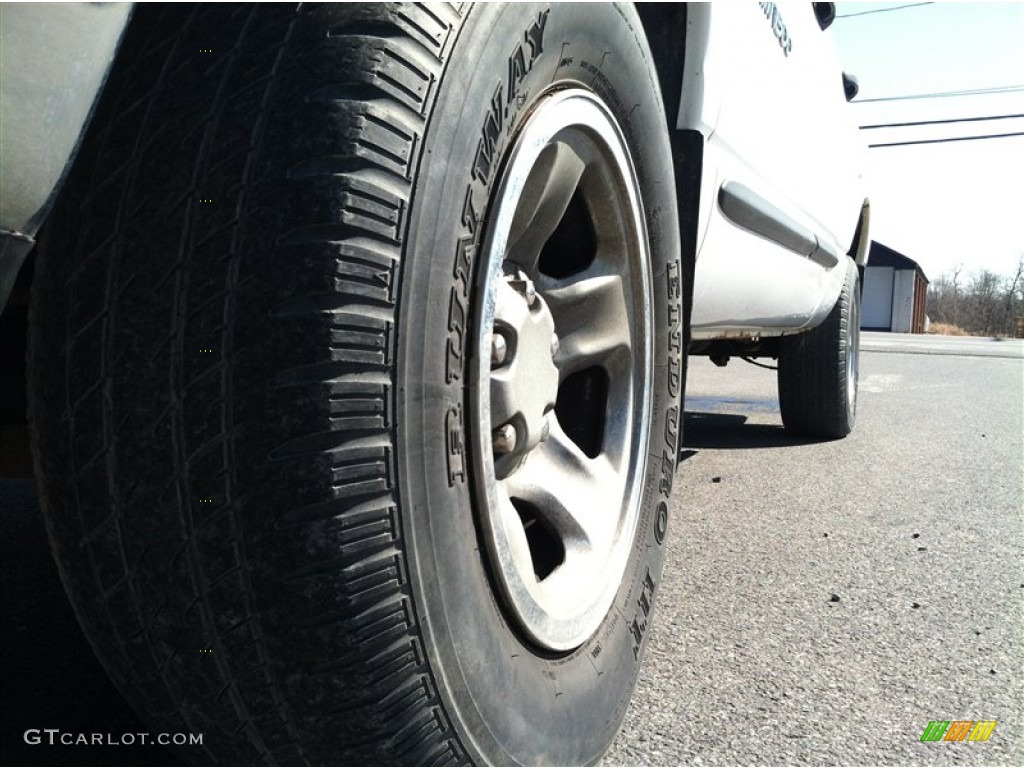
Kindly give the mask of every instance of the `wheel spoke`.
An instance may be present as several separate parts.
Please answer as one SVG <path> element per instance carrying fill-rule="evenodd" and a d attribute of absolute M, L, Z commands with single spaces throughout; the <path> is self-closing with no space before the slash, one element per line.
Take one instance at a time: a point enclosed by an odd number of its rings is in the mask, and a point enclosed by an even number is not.
<path fill-rule="evenodd" d="M 565 287 L 548 290 L 544 295 L 555 321 L 555 326 L 559 339 L 559 350 L 555 360 L 563 377 L 592 365 L 606 363 L 613 353 L 627 351 L 630 347 L 629 319 L 627 315 L 622 279 L 617 275 L 602 275 L 579 280 Z"/>
<path fill-rule="evenodd" d="M 576 190 L 585 167 L 584 163 L 573 149 L 563 141 L 551 144 L 542 151 L 524 186 L 511 226 L 510 242 L 506 257 L 521 266 L 529 274 L 534 274 L 541 250 L 562 219 Z"/>
<path fill-rule="evenodd" d="M 621 480 L 604 458 L 588 459 L 563 431 L 553 418 L 549 438 L 532 452 L 525 464 L 503 482 L 508 496 L 521 499 L 534 507 L 561 540 L 567 557 L 601 549 L 609 543 L 618 514 L 606 515 L 609 499 L 621 498 Z"/>

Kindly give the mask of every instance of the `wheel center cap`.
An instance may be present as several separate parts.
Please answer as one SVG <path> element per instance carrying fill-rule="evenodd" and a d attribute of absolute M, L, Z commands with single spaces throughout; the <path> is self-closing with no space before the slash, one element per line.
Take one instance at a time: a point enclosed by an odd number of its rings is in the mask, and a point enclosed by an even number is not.
<path fill-rule="evenodd" d="M 554 361 L 557 345 L 553 317 L 544 300 L 536 291 L 530 279 L 520 272 L 499 281 L 496 300 L 490 395 L 497 477 L 501 478 L 513 471 L 527 454 L 548 436 L 550 418 L 556 402 L 560 375 Z"/>

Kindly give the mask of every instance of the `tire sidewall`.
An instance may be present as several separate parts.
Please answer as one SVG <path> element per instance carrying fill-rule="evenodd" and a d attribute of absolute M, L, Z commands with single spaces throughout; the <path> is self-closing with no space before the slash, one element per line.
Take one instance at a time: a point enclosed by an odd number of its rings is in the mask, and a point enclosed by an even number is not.
<path fill-rule="evenodd" d="M 399 299 L 397 424 L 400 509 L 413 597 L 410 609 L 422 628 L 426 655 L 446 709 L 474 761 L 504 764 L 516 762 L 567 764 L 596 761 L 609 745 L 624 714 L 647 639 L 652 601 L 660 588 L 662 557 L 681 421 L 682 324 L 680 253 L 671 160 L 664 112 L 640 24 L 631 8 L 612 6 L 494 4 L 474 7 L 462 28 L 428 123 L 412 200 Z M 619 592 L 599 630 L 581 647 L 566 655 L 548 656 L 525 644 L 494 591 L 473 507 L 470 476 L 472 439 L 467 394 L 473 293 L 488 205 L 500 174 L 500 163 L 538 95 L 555 84 L 589 88 L 612 110 L 624 132 L 641 185 L 652 261 L 654 356 L 651 426 L 636 535 Z M 488 147 L 485 125 L 489 118 L 501 123 L 500 137 Z M 538 733 L 557 733 L 558 739 L 536 738 Z"/>
<path fill-rule="evenodd" d="M 853 380 L 853 390 L 852 397 L 848 390 L 850 385 L 849 377 L 845 378 L 842 390 L 847 404 L 846 420 L 847 432 L 852 431 L 855 426 L 859 393 L 859 357 L 861 294 L 859 275 L 859 271 L 852 259 L 848 259 L 847 272 L 843 293 L 846 303 L 845 327 L 841 336 L 842 353 L 844 368 L 850 364 L 847 355 L 846 339 L 849 334 L 854 334 L 852 348 L 858 368 Z"/>
<path fill-rule="evenodd" d="M 850 334 L 854 332 L 854 325 L 859 322 L 859 306 L 858 273 L 853 259 L 846 259 L 846 273 L 840 295 L 823 331 L 831 334 L 835 351 L 834 368 L 837 377 L 834 389 L 836 396 L 835 410 L 836 416 L 835 432 L 843 437 L 851 431 L 855 425 L 857 389 L 853 393 L 853 398 L 850 397 L 848 368 L 850 363 L 848 358 L 847 341 Z M 811 350 L 804 350 L 804 354 L 808 354 Z"/>

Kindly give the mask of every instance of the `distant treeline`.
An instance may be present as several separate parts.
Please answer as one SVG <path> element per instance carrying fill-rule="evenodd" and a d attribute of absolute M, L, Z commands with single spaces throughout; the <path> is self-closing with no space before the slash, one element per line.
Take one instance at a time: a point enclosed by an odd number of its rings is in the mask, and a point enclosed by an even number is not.
<path fill-rule="evenodd" d="M 962 266 L 942 275 L 929 285 L 927 311 L 932 326 L 950 326 L 972 335 L 999 336 L 1014 336 L 1017 318 L 1024 315 L 1024 255 L 1022 255 L 1014 275 L 1001 275 L 986 269 L 978 270 L 966 275 Z"/>

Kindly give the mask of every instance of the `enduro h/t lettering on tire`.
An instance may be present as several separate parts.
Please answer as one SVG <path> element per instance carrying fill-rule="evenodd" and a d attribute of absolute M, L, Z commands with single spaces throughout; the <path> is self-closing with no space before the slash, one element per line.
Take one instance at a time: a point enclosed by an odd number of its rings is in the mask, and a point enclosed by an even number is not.
<path fill-rule="evenodd" d="M 41 249 L 34 289 L 29 390 L 42 504 L 61 573 L 89 639 L 120 689 L 155 729 L 204 733 L 201 762 L 571 764 L 596 761 L 612 741 L 633 688 L 658 587 L 680 424 L 680 248 L 666 119 L 639 21 L 631 7 L 558 5 L 347 5 L 140 7 Z"/>

